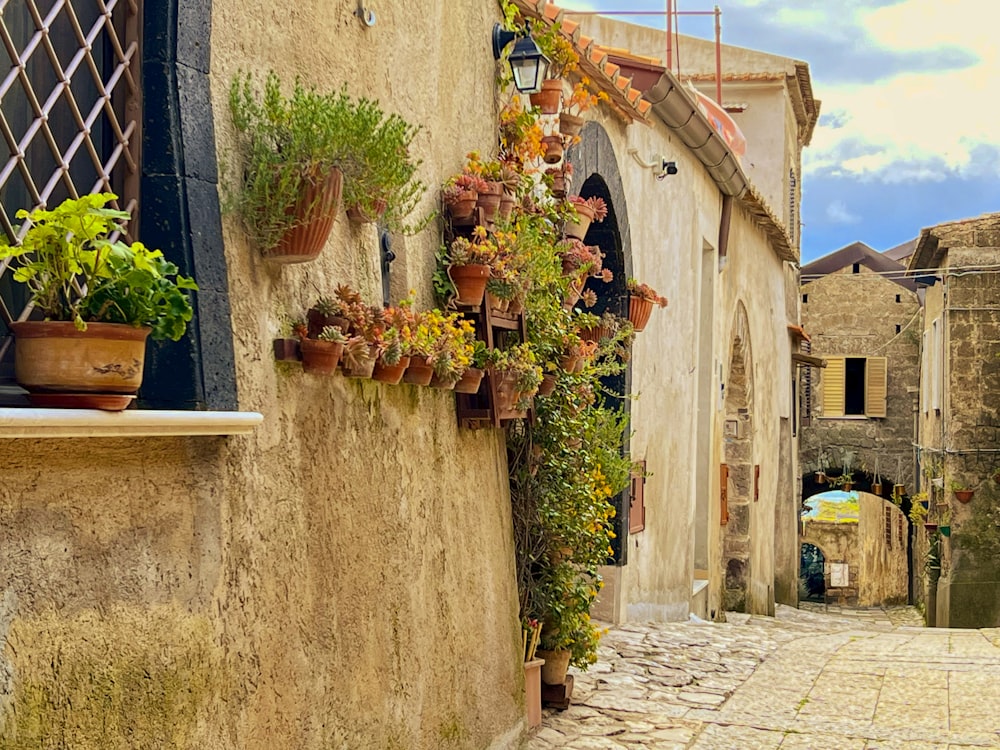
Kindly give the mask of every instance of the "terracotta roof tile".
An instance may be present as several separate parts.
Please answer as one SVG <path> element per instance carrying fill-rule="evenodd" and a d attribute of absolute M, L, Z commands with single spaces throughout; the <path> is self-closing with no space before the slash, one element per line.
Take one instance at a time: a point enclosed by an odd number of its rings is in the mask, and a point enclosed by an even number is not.
<path fill-rule="evenodd" d="M 559 6 L 544 0 L 512 0 L 523 15 L 530 17 L 550 26 L 560 22 L 560 32 L 573 43 L 580 57 L 580 73 L 589 77 L 598 90 L 608 94 L 610 107 L 628 122 L 635 121 L 645 122 L 652 105 L 641 98 L 642 92 L 631 86 L 631 78 L 619 75 L 620 66 L 608 60 L 608 53 L 597 45 L 591 37 L 582 35 L 578 22 L 563 18 L 564 12 Z"/>

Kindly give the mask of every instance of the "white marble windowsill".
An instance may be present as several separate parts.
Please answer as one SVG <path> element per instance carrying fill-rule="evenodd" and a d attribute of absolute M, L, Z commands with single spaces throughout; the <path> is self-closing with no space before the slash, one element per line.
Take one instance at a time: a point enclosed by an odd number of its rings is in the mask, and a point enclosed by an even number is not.
<path fill-rule="evenodd" d="M 13 408 L 0 408 L 0 438 L 64 438 L 184 436 L 219 436 L 251 433 L 263 420 L 263 415 L 255 412 L 188 411 L 146 410 L 132 409 L 116 412 L 88 409 Z"/>

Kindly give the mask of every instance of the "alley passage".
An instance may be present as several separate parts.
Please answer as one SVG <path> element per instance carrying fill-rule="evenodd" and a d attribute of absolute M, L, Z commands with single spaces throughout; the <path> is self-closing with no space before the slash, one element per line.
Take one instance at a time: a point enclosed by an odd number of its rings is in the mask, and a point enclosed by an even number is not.
<path fill-rule="evenodd" d="M 543 723 L 527 746 L 532 750 L 563 748 L 604 750 L 641 747 L 710 750 L 842 750 L 955 750 L 959 748 L 1000 747 L 1000 629 L 978 630 L 922 629 L 912 609 L 804 611 L 779 606 L 776 618 L 728 614 L 729 623 L 630 624 L 613 630 L 603 639 L 599 662 L 585 674 L 576 673 L 573 704 L 566 712 L 545 712 Z"/>

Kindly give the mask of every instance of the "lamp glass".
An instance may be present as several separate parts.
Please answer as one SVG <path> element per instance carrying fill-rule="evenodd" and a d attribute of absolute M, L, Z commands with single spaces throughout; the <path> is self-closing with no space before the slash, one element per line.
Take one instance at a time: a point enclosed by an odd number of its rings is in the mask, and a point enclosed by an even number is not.
<path fill-rule="evenodd" d="M 509 62 L 514 80 L 515 86 L 519 92 L 525 93 L 537 92 L 540 88 L 549 64 L 549 60 L 529 36 L 518 39 L 509 57 Z"/>

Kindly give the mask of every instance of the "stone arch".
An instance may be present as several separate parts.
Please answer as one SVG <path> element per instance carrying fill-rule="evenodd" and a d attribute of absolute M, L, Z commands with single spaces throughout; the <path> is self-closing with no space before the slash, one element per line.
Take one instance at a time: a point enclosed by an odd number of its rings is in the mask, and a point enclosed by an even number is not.
<path fill-rule="evenodd" d="M 613 272 L 613 280 L 609 283 L 594 279 L 588 280 L 587 287 L 597 295 L 598 303 L 591 311 L 599 314 L 608 311 L 627 318 L 628 306 L 626 280 L 632 273 L 632 256 L 627 204 L 623 183 L 612 143 L 605 129 L 597 122 L 588 122 L 581 133 L 581 142 L 571 150 L 569 159 L 574 171 L 573 192 L 585 198 L 599 196 L 607 203 L 608 214 L 603 222 L 591 224 L 584 242 L 600 247 L 605 256 L 603 264 Z M 614 532 L 616 536 L 612 541 L 614 564 L 623 566 L 627 561 L 627 544 L 629 501 L 627 488 L 615 500 L 616 511 Z M 603 383 L 606 403 L 611 408 L 627 409 L 625 398 L 631 388 L 631 364 L 622 375 L 605 379 Z M 622 451 L 628 451 L 628 430 L 626 430 Z"/>
<path fill-rule="evenodd" d="M 724 432 L 724 461 L 728 468 L 728 520 L 724 528 L 722 541 L 723 607 L 728 610 L 747 611 L 749 604 L 749 591 L 751 576 L 752 505 L 754 488 L 753 463 L 754 450 L 753 441 L 754 424 L 753 415 L 753 367 L 748 315 L 743 303 L 739 302 L 733 318 L 728 371 L 726 375 L 724 404 L 726 425 Z"/>

